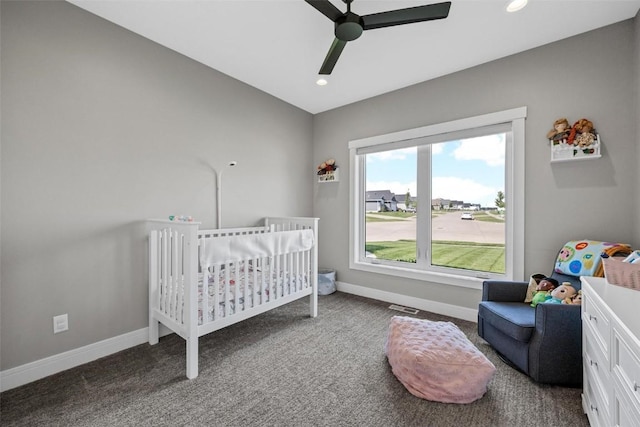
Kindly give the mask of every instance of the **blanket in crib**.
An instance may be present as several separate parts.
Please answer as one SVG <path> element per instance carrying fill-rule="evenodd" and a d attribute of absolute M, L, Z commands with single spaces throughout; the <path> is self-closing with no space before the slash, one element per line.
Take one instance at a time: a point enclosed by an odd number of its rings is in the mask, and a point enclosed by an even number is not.
<path fill-rule="evenodd" d="M 237 303 L 240 311 L 268 302 L 273 297 L 281 297 L 296 289 L 307 288 L 310 284 L 306 275 L 302 274 L 291 274 L 285 271 L 272 271 L 268 265 L 263 267 L 254 267 L 253 263 L 249 261 L 239 262 L 237 270 L 233 263 L 225 265 L 228 272 L 223 269 L 217 269 L 216 274 L 206 273 L 208 285 L 206 293 L 204 290 L 205 274 L 199 274 L 198 293 L 198 324 L 211 321 L 217 317 L 225 317 L 229 306 L 229 315 L 233 315 L 236 311 L 236 293 L 238 294 Z M 227 277 L 229 282 L 228 293 L 225 288 Z M 216 308 L 216 291 L 218 296 L 218 303 Z M 256 299 L 254 302 L 254 286 Z M 207 311 L 205 318 L 202 314 Z"/>

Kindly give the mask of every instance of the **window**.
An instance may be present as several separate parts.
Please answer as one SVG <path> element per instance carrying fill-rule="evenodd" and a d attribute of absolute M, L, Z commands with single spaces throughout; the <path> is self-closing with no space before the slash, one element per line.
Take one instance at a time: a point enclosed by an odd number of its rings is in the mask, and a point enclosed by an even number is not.
<path fill-rule="evenodd" d="M 524 120 L 527 112 L 525 107 L 350 142 L 351 170 L 351 219 L 350 268 L 449 284 L 479 288 L 482 280 L 489 278 L 510 279 L 523 277 L 524 191 Z"/>

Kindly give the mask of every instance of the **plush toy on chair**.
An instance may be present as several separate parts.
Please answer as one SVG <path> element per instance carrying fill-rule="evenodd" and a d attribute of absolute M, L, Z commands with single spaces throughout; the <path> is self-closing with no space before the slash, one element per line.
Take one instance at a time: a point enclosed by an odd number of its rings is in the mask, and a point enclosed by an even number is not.
<path fill-rule="evenodd" d="M 563 284 L 556 288 L 552 290 L 550 295 L 551 297 L 545 300 L 544 303 L 549 304 L 570 304 L 572 299 L 577 293 L 574 287 L 568 282 L 564 282 Z"/>

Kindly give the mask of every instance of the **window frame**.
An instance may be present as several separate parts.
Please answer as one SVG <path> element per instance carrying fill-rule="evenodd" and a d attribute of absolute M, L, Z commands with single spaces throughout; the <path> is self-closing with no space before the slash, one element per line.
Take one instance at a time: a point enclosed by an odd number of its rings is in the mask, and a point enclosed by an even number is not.
<path fill-rule="evenodd" d="M 526 106 L 507 110 L 360 139 L 350 141 L 348 145 L 350 158 L 350 206 L 349 210 L 350 220 L 349 265 L 351 269 L 477 289 L 481 289 L 483 281 L 488 279 L 509 280 L 520 280 L 524 275 L 524 246 L 525 134 Z M 432 268 L 421 262 L 409 265 L 398 262 L 383 262 L 373 259 L 369 259 L 364 256 L 365 216 L 365 204 L 364 195 L 366 190 L 365 163 L 365 154 L 382 150 L 387 146 L 392 149 L 418 145 L 428 145 L 435 142 L 449 140 L 459 137 L 469 137 L 482 132 L 485 127 L 505 127 L 513 139 L 505 144 L 505 198 L 508 202 L 505 219 L 505 274 L 478 272 L 473 276 L 447 271 L 452 269 Z M 423 258 L 425 254 L 419 254 L 419 258 Z"/>

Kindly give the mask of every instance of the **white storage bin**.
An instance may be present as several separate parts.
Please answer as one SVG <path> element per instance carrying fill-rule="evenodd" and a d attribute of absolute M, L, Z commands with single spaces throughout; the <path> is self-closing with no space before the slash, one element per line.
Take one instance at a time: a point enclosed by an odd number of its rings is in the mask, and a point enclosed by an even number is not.
<path fill-rule="evenodd" d="M 336 278 L 336 274 L 335 270 L 325 269 L 318 269 L 318 295 L 328 295 L 336 291 L 336 286 L 335 282 Z"/>

